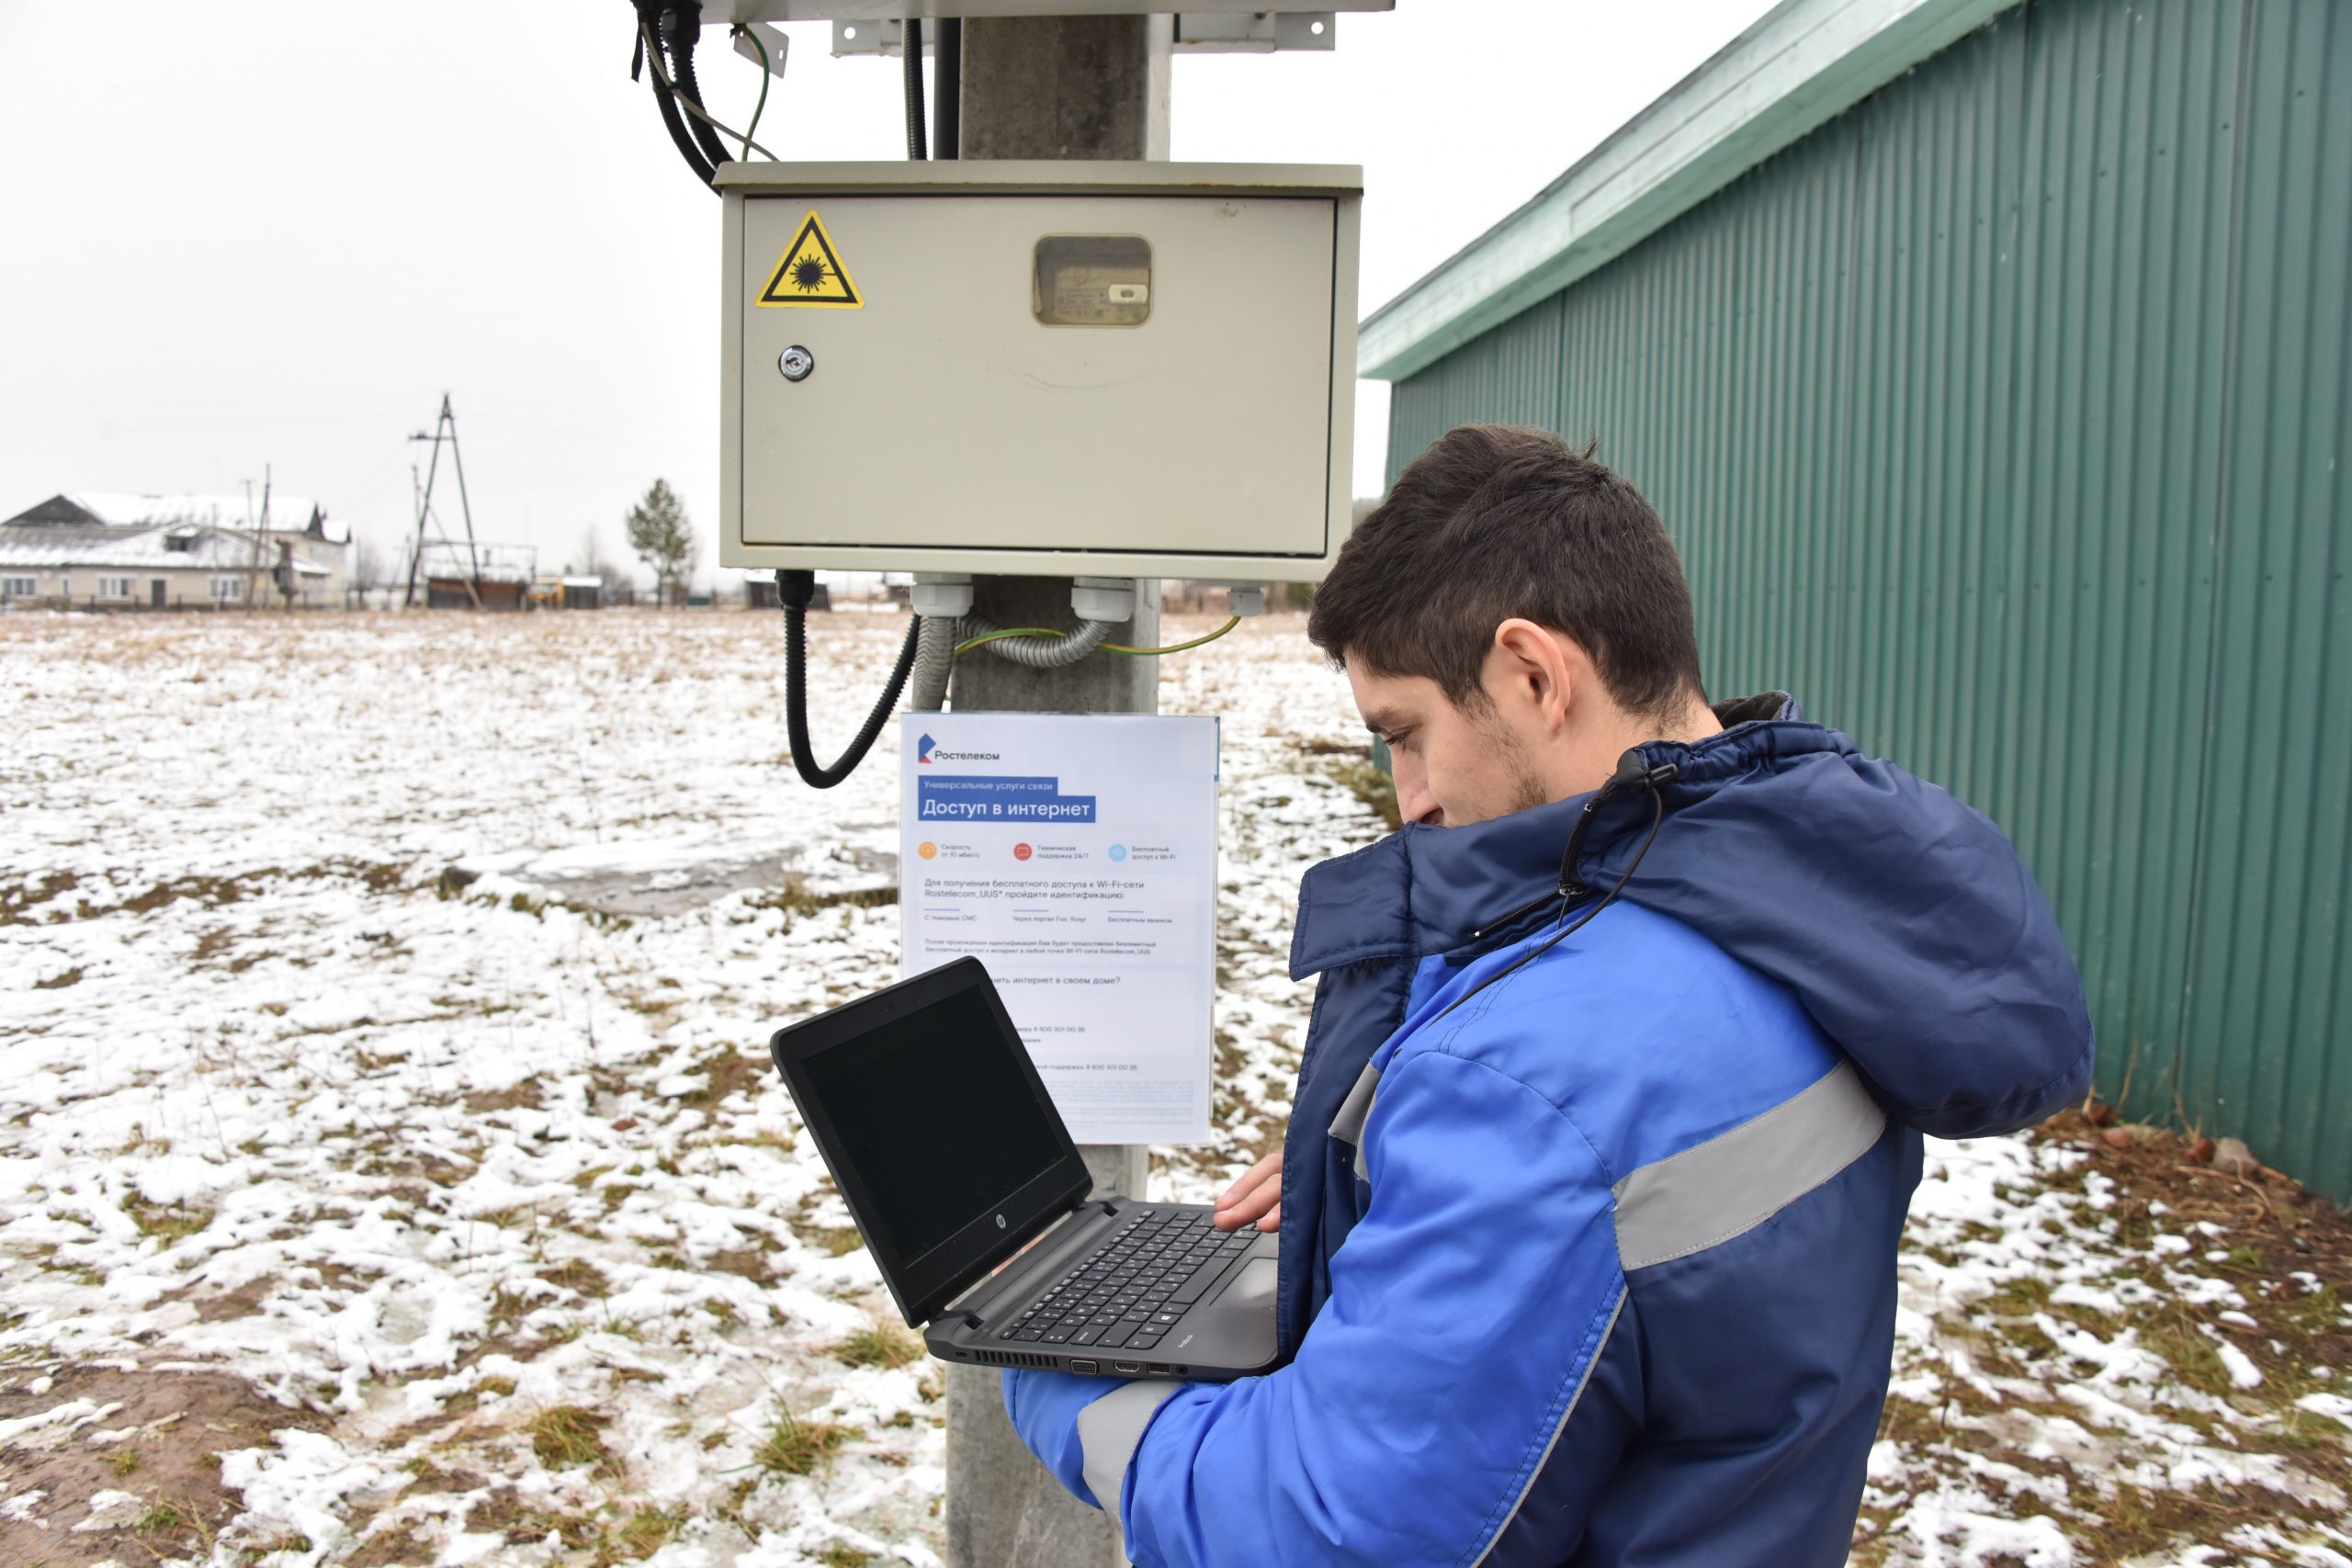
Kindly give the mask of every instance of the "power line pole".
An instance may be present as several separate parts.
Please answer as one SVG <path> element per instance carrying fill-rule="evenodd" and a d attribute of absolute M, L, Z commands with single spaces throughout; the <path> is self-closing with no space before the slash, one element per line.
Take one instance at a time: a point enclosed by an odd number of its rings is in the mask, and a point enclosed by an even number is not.
<path fill-rule="evenodd" d="M 482 609 L 480 558 L 465 481 L 456 423 L 449 395 L 445 392 L 435 427 L 429 434 L 421 431 L 409 436 L 410 441 L 430 441 L 432 451 L 422 494 L 419 499 L 416 528 L 402 608 L 413 606 L 418 564 L 421 559 L 426 521 L 431 514 L 431 497 L 437 472 L 439 448 L 445 438 L 451 446 L 466 529 L 469 571 L 468 589 L 475 609 Z"/>
<path fill-rule="evenodd" d="M 969 18 L 941 36 L 943 49 L 960 32 L 960 155 L 976 159 L 1164 160 L 1169 156 L 1170 17 L 1164 16 Z M 1101 1514 L 1079 1505 L 1022 1446 L 1002 1412 L 999 1374 L 978 1367 L 948 1366 L 947 1521 L 949 1568 L 1110 1568 L 1125 1562 L 1114 1497 Z M 1046 671 L 985 657 L 958 660 L 951 699 L 956 711 L 1157 713 L 1157 660 L 1096 657 Z M 975 579 L 973 611 L 1003 626 L 1075 629 L 1069 579 L 980 576 Z M 1096 1145 L 1081 1149 L 1098 1188 L 1144 1197 L 1150 1160 L 1144 1145 Z M 1159 589 L 1156 581 L 1141 585 L 1133 619 L 1114 629 L 1108 640 L 1140 647 L 1158 646 Z"/>

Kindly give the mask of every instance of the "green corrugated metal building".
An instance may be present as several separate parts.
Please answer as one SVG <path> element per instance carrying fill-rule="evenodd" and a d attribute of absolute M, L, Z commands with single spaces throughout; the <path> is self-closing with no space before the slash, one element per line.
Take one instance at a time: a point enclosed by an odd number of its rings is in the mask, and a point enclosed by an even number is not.
<path fill-rule="evenodd" d="M 2101 1039 L 2101 1085 L 2133 1114 L 2233 1134 L 2342 1203 L 2352 1194 L 2352 601 L 2345 460 L 2352 456 L 2352 6 L 2324 0 L 1789 0 L 1520 211 L 1364 323 L 1361 371 L 1392 381 L 1391 474 L 1453 423 L 1494 419 L 1588 436 L 1653 499 L 1679 541 L 1694 587 L 1711 692 L 1791 688 L 1815 716 L 1953 790 L 2008 829 L 2053 899 L 2083 967 Z"/>

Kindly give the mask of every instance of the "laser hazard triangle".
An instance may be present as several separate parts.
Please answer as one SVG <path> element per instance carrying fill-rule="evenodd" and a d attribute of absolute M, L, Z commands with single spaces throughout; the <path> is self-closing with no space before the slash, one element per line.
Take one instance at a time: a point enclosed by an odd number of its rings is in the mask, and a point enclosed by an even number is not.
<path fill-rule="evenodd" d="M 817 212 L 810 210 L 754 302 L 760 307 L 862 308 L 864 302 Z"/>

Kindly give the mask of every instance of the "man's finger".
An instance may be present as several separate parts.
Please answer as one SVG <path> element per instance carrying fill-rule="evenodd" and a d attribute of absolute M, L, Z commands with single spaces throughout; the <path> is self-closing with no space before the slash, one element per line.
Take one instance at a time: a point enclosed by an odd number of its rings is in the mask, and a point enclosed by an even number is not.
<path fill-rule="evenodd" d="M 1231 1231 L 1256 1221 L 1263 1230 L 1275 1227 L 1264 1224 L 1264 1216 L 1278 1213 L 1281 1188 L 1279 1179 L 1266 1180 L 1254 1191 L 1238 1202 L 1218 1210 L 1213 1217 L 1215 1226 Z"/>
<path fill-rule="evenodd" d="M 1253 1189 L 1222 1201 L 1216 1210 L 1216 1217 L 1221 1221 L 1228 1219 L 1238 1221 L 1252 1219 L 1262 1213 L 1269 1203 L 1278 1201 L 1281 1189 L 1279 1174 L 1268 1177 Z"/>
<path fill-rule="evenodd" d="M 1216 1207 L 1222 1211 L 1258 1190 L 1270 1175 L 1279 1174 L 1282 1155 L 1278 1151 L 1261 1159 L 1246 1172 L 1217 1200 Z"/>

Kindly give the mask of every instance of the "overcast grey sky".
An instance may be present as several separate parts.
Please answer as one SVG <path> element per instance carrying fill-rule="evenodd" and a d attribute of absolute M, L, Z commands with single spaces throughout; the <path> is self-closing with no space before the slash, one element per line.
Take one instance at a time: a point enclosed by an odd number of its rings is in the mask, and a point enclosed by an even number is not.
<path fill-rule="evenodd" d="M 719 204 L 677 160 L 645 87 L 628 79 L 631 11 L 619 0 L 427 0 L 291 5 L 283 0 L 118 0 L 109 6 L 0 3 L 0 517 L 62 491 L 236 491 L 271 463 L 279 491 L 313 497 L 390 552 L 412 525 L 409 432 L 429 428 L 444 389 L 455 399 L 477 525 L 485 539 L 537 544 L 543 568 L 561 565 L 593 526 L 620 558 L 620 516 L 657 474 L 677 487 L 704 538 L 699 575 L 709 581 L 716 558 Z M 1764 0 L 1401 0 L 1392 15 L 1341 16 L 1334 53 L 1179 58 L 1173 74 L 1173 156 L 1185 160 L 1356 163 L 1366 168 L 1362 300 L 1371 310 L 1510 211 L 1770 7 Z M 788 76 L 771 95 L 758 140 L 785 157 L 889 159 L 904 154 L 897 62 L 831 56 L 825 25 L 794 25 Z M 757 72 L 711 29 L 697 58 L 718 118 L 741 127 L 757 91 Z M 1377 487 L 1386 401 L 1378 389 L 1360 400 L 1359 489 Z"/>

